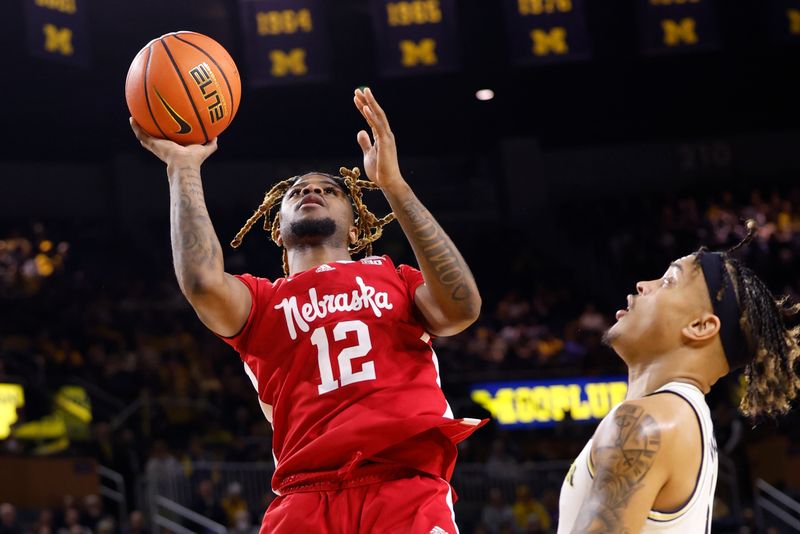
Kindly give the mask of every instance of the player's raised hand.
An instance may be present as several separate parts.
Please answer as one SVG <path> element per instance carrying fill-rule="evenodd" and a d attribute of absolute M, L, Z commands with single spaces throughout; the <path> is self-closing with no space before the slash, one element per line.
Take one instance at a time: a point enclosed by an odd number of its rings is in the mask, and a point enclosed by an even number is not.
<path fill-rule="evenodd" d="M 153 137 L 143 130 L 139 124 L 131 117 L 130 122 L 133 132 L 143 147 L 151 152 L 168 165 L 180 162 L 187 164 L 195 164 L 199 166 L 203 163 L 206 158 L 216 151 L 217 147 L 217 138 L 213 139 L 205 145 L 193 145 L 183 146 L 167 139 L 161 139 Z"/>
<path fill-rule="evenodd" d="M 364 169 L 367 177 L 378 185 L 381 189 L 386 190 L 394 185 L 403 183 L 398 161 L 395 140 L 385 113 L 378 103 L 370 89 L 367 88 L 363 90 L 357 89 L 354 96 L 354 102 L 357 108 L 367 122 L 372 132 L 372 137 L 364 130 L 358 131 L 357 140 L 364 154 Z"/>

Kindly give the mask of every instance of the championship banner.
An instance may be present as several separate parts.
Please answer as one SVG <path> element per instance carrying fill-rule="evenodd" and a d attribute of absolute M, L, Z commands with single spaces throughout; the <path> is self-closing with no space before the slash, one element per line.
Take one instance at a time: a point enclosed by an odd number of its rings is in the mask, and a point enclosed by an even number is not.
<path fill-rule="evenodd" d="M 489 411 L 500 426 L 508 428 L 531 428 L 552 426 L 567 419 L 583 423 L 596 422 L 606 416 L 612 408 L 624 400 L 627 392 L 627 381 L 625 376 L 615 377 L 571 378 L 536 381 L 493 382 L 473 385 L 471 389 L 471 399 Z"/>
<path fill-rule="evenodd" d="M 800 43 L 800 0 L 769 0 L 770 34 L 771 38 L 775 41 L 789 43 Z"/>
<path fill-rule="evenodd" d="M 240 0 L 241 21 L 245 43 L 245 53 L 250 81 L 253 86 L 269 86 L 305 82 L 327 81 L 329 74 L 328 47 L 323 0 Z"/>
<path fill-rule="evenodd" d="M 586 25 L 583 0 L 504 0 L 509 38 L 510 52 L 513 64 L 526 65 L 586 59 L 591 55 L 591 47 Z"/>
<path fill-rule="evenodd" d="M 715 0 L 638 0 L 639 29 L 641 48 L 645 54 L 667 54 L 715 49 L 719 47 L 719 36 Z"/>
<path fill-rule="evenodd" d="M 379 70 L 385 76 L 399 76 L 433 72 L 446 72 L 455 70 L 459 67 L 460 59 L 456 27 L 455 0 L 410 0 L 404 1 L 372 0 L 372 8 L 378 54 Z"/>
<path fill-rule="evenodd" d="M 32 56 L 64 63 L 86 67 L 89 63 L 87 12 L 88 0 L 24 0 L 27 32 L 28 51 Z"/>

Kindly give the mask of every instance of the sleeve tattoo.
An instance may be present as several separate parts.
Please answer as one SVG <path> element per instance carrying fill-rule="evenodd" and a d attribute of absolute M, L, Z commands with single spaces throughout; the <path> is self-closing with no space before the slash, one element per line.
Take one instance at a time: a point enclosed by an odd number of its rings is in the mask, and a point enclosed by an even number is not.
<path fill-rule="evenodd" d="M 595 455 L 597 470 L 590 495 L 580 510 L 573 532 L 594 534 L 607 533 L 616 533 L 627 534 L 631 531 L 624 525 L 623 516 L 631 497 L 644 485 L 643 480 L 653 465 L 656 455 L 661 447 L 661 434 L 657 422 L 639 406 L 631 405 L 621 405 L 615 413 L 613 420 L 616 435 L 613 443 L 604 443 L 596 448 Z"/>
<path fill-rule="evenodd" d="M 468 300 L 471 296 L 470 284 L 467 279 L 472 277 L 468 267 L 453 243 L 427 209 L 414 197 L 401 204 L 401 209 L 407 216 L 411 224 L 412 245 L 420 253 L 421 259 L 430 265 L 436 273 L 437 281 L 448 290 L 449 296 L 453 301 L 460 302 Z"/>
<path fill-rule="evenodd" d="M 205 204 L 200 174 L 196 169 L 186 167 L 179 169 L 178 191 L 172 194 L 171 211 L 171 237 L 175 270 L 181 285 L 190 287 L 203 272 L 223 269 L 221 247 L 215 233 Z"/>

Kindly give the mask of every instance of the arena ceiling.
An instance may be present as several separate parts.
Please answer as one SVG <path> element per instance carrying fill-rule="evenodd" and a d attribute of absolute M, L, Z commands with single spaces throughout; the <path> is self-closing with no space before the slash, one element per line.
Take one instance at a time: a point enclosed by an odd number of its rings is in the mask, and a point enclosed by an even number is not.
<path fill-rule="evenodd" d="M 352 89 L 369 84 L 386 108 L 403 153 L 426 156 L 494 151 L 500 139 L 512 136 L 536 136 L 547 146 L 581 145 L 797 127 L 800 117 L 796 99 L 800 91 L 800 49 L 770 44 L 763 27 L 753 22 L 759 0 L 720 4 L 722 50 L 668 57 L 644 57 L 638 52 L 635 13 L 632 0 L 588 2 L 588 22 L 594 57 L 586 61 L 529 68 L 509 66 L 503 13 L 496 0 L 465 0 L 458 2 L 459 34 L 464 67 L 456 73 L 385 79 L 377 71 L 371 15 L 366 0 L 329 0 L 328 21 L 332 77 L 328 82 L 273 88 L 248 88 L 237 0 L 87 0 L 91 48 L 90 68 L 78 68 L 32 58 L 27 52 L 23 1 L 6 2 L 0 22 L 5 93 L 0 156 L 7 160 L 97 160 L 137 147 L 128 127 L 123 88 L 128 65 L 137 51 L 149 40 L 168 31 L 190 29 L 213 36 L 230 50 L 244 74 L 244 92 L 239 115 L 220 141 L 220 158 L 278 158 L 327 157 L 356 151 L 355 134 L 363 125 L 351 102 Z M 489 102 L 478 102 L 475 90 L 493 88 L 497 97 Z"/>

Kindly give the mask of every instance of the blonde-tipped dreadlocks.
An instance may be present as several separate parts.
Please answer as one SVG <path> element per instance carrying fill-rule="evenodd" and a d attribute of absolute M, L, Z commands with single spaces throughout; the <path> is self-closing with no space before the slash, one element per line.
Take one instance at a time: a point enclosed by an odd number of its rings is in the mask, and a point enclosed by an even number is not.
<path fill-rule="evenodd" d="M 800 393 L 800 327 L 796 326 L 798 306 L 790 306 L 786 298 L 776 299 L 761 279 L 751 270 L 738 260 L 728 255 L 747 245 L 757 234 L 758 226 L 754 220 L 748 220 L 746 224 L 747 236 L 739 243 L 723 254 L 724 265 L 731 280 L 740 312 L 739 321 L 749 359 L 744 367 L 746 386 L 740 405 L 740 411 L 754 419 L 764 416 L 775 416 L 787 413 Z"/>
<path fill-rule="evenodd" d="M 363 190 L 378 189 L 377 185 L 368 180 L 360 180 L 360 170 L 356 167 L 352 169 L 341 167 L 339 173 L 353 204 L 354 212 L 354 224 L 357 229 L 357 241 L 349 246 L 348 250 L 353 255 L 365 250 L 367 255 L 372 255 L 372 244 L 382 236 L 383 227 L 394 219 L 395 215 L 391 212 L 382 218 L 376 217 L 363 202 L 362 195 Z M 277 183 L 266 193 L 263 201 L 256 211 L 247 221 L 230 243 L 233 248 L 239 248 L 244 236 L 249 231 L 259 218 L 264 217 L 264 231 L 269 230 L 271 239 L 277 244 L 278 232 L 280 225 L 280 213 L 276 213 L 274 217 L 270 222 L 272 208 L 280 203 L 286 192 L 303 174 Z M 283 268 L 285 275 L 289 275 L 288 256 L 284 247 L 283 256 Z"/>

